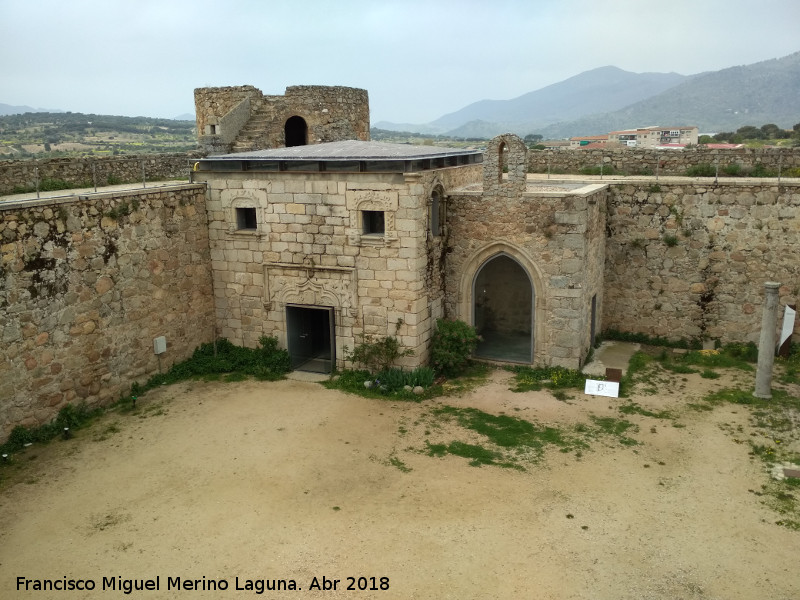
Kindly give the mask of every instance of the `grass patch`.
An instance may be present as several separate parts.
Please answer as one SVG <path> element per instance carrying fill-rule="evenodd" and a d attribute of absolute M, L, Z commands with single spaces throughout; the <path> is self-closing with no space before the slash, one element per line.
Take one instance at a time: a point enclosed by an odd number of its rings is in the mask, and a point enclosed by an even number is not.
<path fill-rule="evenodd" d="M 613 417 L 599 417 L 593 414 L 590 418 L 594 425 L 601 434 L 612 437 L 616 437 L 622 445 L 628 446 L 639 445 L 638 441 L 625 435 L 629 430 L 636 431 L 638 430 L 635 424 L 624 419 L 620 419 Z"/>
<path fill-rule="evenodd" d="M 388 461 L 389 464 L 404 473 L 409 473 L 412 469 L 409 467 L 401 460 L 395 456 L 391 456 Z"/>
<path fill-rule="evenodd" d="M 653 387 L 652 380 L 654 373 L 654 369 L 657 365 L 654 358 L 645 352 L 637 351 L 631 357 L 625 374 L 621 379 L 619 389 L 619 397 L 628 397 L 637 385 L 645 383 L 650 386 L 646 392 L 654 394 L 657 390 Z"/>
<path fill-rule="evenodd" d="M 757 349 L 755 349 L 755 356 L 748 350 L 744 349 L 739 345 L 730 345 L 717 350 L 706 350 L 689 352 L 681 357 L 674 358 L 675 364 L 693 365 L 708 368 L 729 368 L 738 369 L 749 372 L 754 370 L 752 363 L 757 362 Z"/>
<path fill-rule="evenodd" d="M 470 459 L 473 466 L 488 464 L 517 469 L 524 469 L 518 464 L 521 459 L 537 461 L 541 459 L 547 446 L 553 446 L 565 453 L 587 449 L 588 445 L 580 436 L 554 427 L 544 426 L 518 418 L 505 415 L 495 415 L 473 408 L 463 408 L 445 405 L 434 408 L 430 414 L 434 419 L 453 422 L 465 429 L 481 435 L 486 439 L 486 445 L 457 441 L 433 444 L 426 441 L 427 454 L 431 456 L 441 456 L 452 454 Z"/>
<path fill-rule="evenodd" d="M 7 441 L 0 446 L 0 454 L 11 454 L 20 450 L 28 444 L 37 443 L 46 443 L 63 434 L 65 428 L 69 428 L 71 433 L 86 426 L 104 412 L 104 408 L 90 407 L 84 402 L 65 405 L 51 422 L 35 427 L 16 426 L 11 432 Z"/>
<path fill-rule="evenodd" d="M 751 425 L 759 433 L 749 440 L 751 457 L 762 461 L 768 469 L 783 463 L 800 463 L 800 454 L 793 450 L 800 442 L 800 398 L 795 397 L 783 390 L 773 389 L 771 399 L 756 398 L 750 390 L 730 388 L 720 390 L 707 394 L 695 408 L 710 410 L 720 405 L 731 404 L 747 407 Z M 800 529 L 800 480 L 794 479 L 775 480 L 770 479 L 757 494 L 765 505 L 780 514 L 782 518 L 776 521 L 777 524 L 795 530 Z"/>
<path fill-rule="evenodd" d="M 545 387 L 554 390 L 569 388 L 583 389 L 585 385 L 585 380 L 592 377 L 579 371 L 558 366 L 552 367 L 538 367 L 516 366 L 507 368 L 514 373 L 514 386 L 510 389 L 514 392 L 538 391 Z"/>
<path fill-rule="evenodd" d="M 781 357 L 776 357 L 776 364 L 781 367 L 780 372 L 777 378 L 781 383 L 790 384 L 800 384 L 800 345 L 793 344 L 791 348 L 789 356 L 785 358 Z"/>
<path fill-rule="evenodd" d="M 262 336 L 256 349 L 237 346 L 222 337 L 214 343 L 204 344 L 198 347 L 190 358 L 174 365 L 166 372 L 155 375 L 144 384 L 134 384 L 130 394 L 137 397 L 149 390 L 159 386 L 196 378 L 223 377 L 225 381 L 240 381 L 252 377 L 261 380 L 272 381 L 281 379 L 291 368 L 291 361 L 287 351 L 279 348 L 277 338 Z"/>
<path fill-rule="evenodd" d="M 626 415 L 637 414 L 658 419 L 670 419 L 674 418 L 674 414 L 670 411 L 651 411 L 632 401 L 630 401 L 619 407 L 619 412 Z"/>

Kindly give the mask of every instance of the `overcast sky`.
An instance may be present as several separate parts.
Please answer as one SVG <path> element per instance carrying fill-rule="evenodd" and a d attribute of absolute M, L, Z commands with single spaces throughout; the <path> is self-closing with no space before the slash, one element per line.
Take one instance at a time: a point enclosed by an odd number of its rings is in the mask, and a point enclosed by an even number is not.
<path fill-rule="evenodd" d="M 0 103 L 89 113 L 170 118 L 194 111 L 193 88 L 250 84 L 269 94 L 282 94 L 288 85 L 343 85 L 368 89 L 372 121 L 426 123 L 481 99 L 511 99 L 597 67 L 612 65 L 634 72 L 676 72 L 686 75 L 782 57 L 800 50 L 800 0 L 196 0 L 0 0 Z"/>

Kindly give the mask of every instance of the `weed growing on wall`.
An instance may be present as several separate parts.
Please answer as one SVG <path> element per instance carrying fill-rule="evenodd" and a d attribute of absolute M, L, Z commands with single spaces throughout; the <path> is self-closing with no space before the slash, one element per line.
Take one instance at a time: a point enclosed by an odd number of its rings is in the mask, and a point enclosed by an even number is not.
<path fill-rule="evenodd" d="M 609 340 L 639 343 L 648 345 L 687 349 L 698 349 L 702 348 L 702 341 L 698 339 L 687 340 L 683 339 L 674 340 L 660 336 L 651 336 L 642 333 L 624 332 L 614 329 L 609 329 L 602 332 L 602 339 Z"/>

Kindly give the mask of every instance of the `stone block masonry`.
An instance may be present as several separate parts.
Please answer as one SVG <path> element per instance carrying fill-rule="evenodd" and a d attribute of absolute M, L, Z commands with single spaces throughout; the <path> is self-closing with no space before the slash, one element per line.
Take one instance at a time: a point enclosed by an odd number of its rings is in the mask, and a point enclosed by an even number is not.
<path fill-rule="evenodd" d="M 83 400 L 92 405 L 110 403 L 129 391 L 132 382 L 143 382 L 158 371 L 159 364 L 153 350 L 154 337 L 167 337 L 167 352 L 161 356 L 163 370 L 190 356 L 195 347 L 213 338 L 214 316 L 204 185 L 186 184 L 129 192 L 103 193 L 67 199 L 0 203 L 0 441 L 6 439 L 14 425 L 32 426 L 50 421 L 65 404 Z"/>

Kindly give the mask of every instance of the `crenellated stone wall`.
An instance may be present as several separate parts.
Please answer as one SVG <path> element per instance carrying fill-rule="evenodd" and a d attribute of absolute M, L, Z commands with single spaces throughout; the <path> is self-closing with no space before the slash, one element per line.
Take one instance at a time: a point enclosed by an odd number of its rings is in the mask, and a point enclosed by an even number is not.
<path fill-rule="evenodd" d="M 719 166 L 719 177 L 726 177 L 725 168 L 736 164 L 743 174 L 757 167 L 777 176 L 779 169 L 783 176 L 800 177 L 800 148 L 728 149 L 711 149 L 699 147 L 681 150 L 654 150 L 630 148 L 580 150 L 570 149 L 532 151 L 528 153 L 528 168 L 531 173 L 579 173 L 586 168 L 593 169 L 603 165 L 607 175 L 612 167 L 614 173 L 629 175 L 686 175 L 687 169 L 700 165 Z"/>
<path fill-rule="evenodd" d="M 728 182 L 719 185 L 684 181 L 672 182 L 650 180 L 628 181 L 611 185 L 606 246 L 604 327 L 672 338 L 701 338 L 730 342 L 759 341 L 764 281 L 779 281 L 781 305 L 795 304 L 800 296 L 800 182 Z"/>
<path fill-rule="evenodd" d="M 162 370 L 190 356 L 195 347 L 213 338 L 214 316 L 204 186 L 187 184 L 126 192 L 92 194 L 77 198 L 0 203 L 0 441 L 4 440 L 15 425 L 34 425 L 49 422 L 63 405 L 83 400 L 90 404 L 107 404 L 130 390 L 132 382 L 142 382 L 159 370 L 159 361 L 153 350 L 153 338 L 165 335 L 168 349 L 160 356 Z"/>
<path fill-rule="evenodd" d="M 173 179 L 183 179 L 188 181 L 192 160 L 202 156 L 198 153 L 177 153 L 169 154 L 128 155 L 123 157 L 96 157 L 8 160 L 0 161 L 0 195 L 16 193 L 22 189 L 36 190 L 37 176 L 40 181 L 48 179 L 65 181 L 76 188 L 97 186 L 101 187 L 114 183 L 142 181 L 143 177 L 148 181 L 161 181 Z"/>

